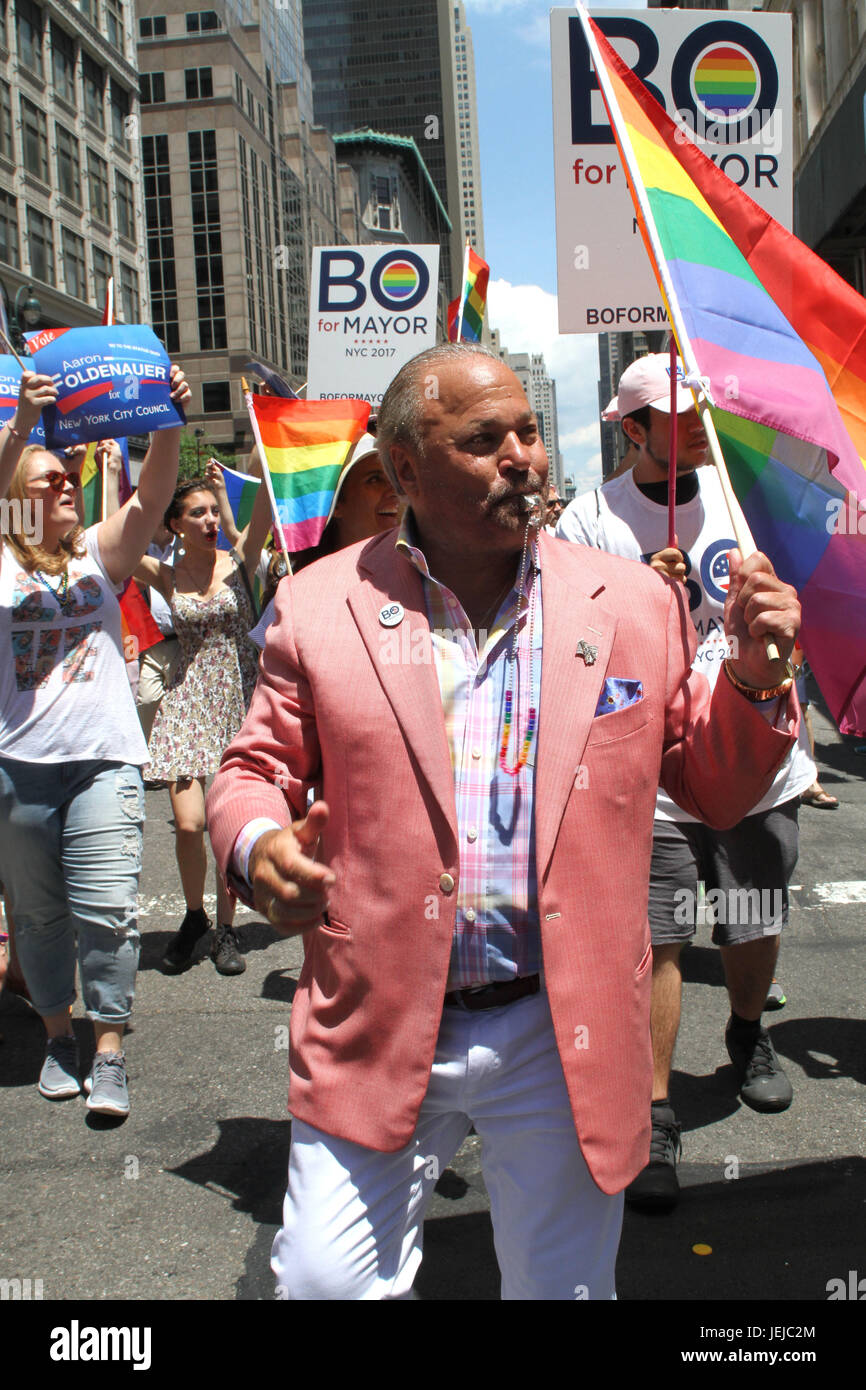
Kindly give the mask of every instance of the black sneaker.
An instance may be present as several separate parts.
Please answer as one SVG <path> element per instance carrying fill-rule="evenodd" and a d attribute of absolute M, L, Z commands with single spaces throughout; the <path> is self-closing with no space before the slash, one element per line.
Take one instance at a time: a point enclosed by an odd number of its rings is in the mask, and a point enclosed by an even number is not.
<path fill-rule="evenodd" d="M 789 1107 L 793 1098 L 792 1086 L 780 1064 L 766 1029 L 761 1028 L 754 1044 L 743 1044 L 733 1035 L 729 1021 L 725 1035 L 726 1048 L 741 1081 L 739 1094 L 744 1103 L 756 1111 L 763 1113 L 775 1113 L 783 1111 Z"/>
<path fill-rule="evenodd" d="M 211 954 L 217 972 L 224 975 L 236 975 L 244 972 L 247 964 L 240 954 L 238 948 L 239 944 L 237 934 L 231 926 L 219 923 L 216 930 L 216 938 Z"/>
<path fill-rule="evenodd" d="M 678 1202 L 680 1189 L 676 1171 L 676 1164 L 681 1155 L 681 1124 L 677 1122 L 672 1108 L 659 1106 L 652 1109 L 652 1127 L 649 1163 L 625 1190 L 625 1202 L 629 1207 L 639 1210 L 660 1212 L 672 1210 Z"/>
<path fill-rule="evenodd" d="M 202 908 L 194 912 L 188 910 L 179 930 L 171 940 L 162 958 L 162 968 L 165 973 L 174 974 L 180 973 L 190 965 L 196 943 L 209 929 L 212 924 Z"/>

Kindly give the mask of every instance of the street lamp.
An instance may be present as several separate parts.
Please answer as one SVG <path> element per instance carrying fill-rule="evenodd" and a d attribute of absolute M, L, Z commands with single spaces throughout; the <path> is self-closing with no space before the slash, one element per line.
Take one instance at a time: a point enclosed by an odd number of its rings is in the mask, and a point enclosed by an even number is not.
<path fill-rule="evenodd" d="M 201 468 L 201 440 L 205 434 L 205 430 L 198 426 L 194 431 L 194 435 L 196 440 L 197 458 L 197 469 L 200 474 Z"/>
<path fill-rule="evenodd" d="M 21 284 L 18 288 L 8 316 L 10 336 L 14 348 L 24 350 L 26 346 L 23 336 L 24 329 L 34 328 L 42 316 L 41 305 L 35 294 L 31 285 Z M 7 306 L 11 305 L 9 295 L 4 286 L 0 286 Z"/>

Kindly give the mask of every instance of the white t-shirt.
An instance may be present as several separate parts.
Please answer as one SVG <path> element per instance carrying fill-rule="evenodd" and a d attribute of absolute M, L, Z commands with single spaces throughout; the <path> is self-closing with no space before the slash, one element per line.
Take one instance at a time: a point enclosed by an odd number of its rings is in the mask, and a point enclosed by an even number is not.
<path fill-rule="evenodd" d="M 149 590 L 149 604 L 152 616 L 157 625 L 164 636 L 174 636 L 174 622 L 169 605 L 158 590 L 152 587 Z M 176 550 L 175 542 L 171 542 L 163 548 L 154 542 L 148 547 L 146 554 L 150 557 L 155 558 L 168 565 L 174 565 Z"/>
<path fill-rule="evenodd" d="M 111 583 L 102 564 L 94 525 L 85 532 L 87 554 L 68 563 L 68 595 L 62 606 L 56 594 L 60 576 L 41 577 L 24 569 L 4 541 L 0 550 L 0 756 L 37 763 L 97 760 L 142 765 L 148 763 L 148 753 L 127 676 L 123 649 L 121 615 L 116 595 L 124 586 Z"/>
<path fill-rule="evenodd" d="M 698 646 L 693 666 L 714 686 L 729 647 L 724 631 L 724 607 L 729 581 L 727 553 L 737 545 L 715 467 L 705 466 L 696 471 L 699 488 L 693 500 L 676 506 L 677 547 L 683 552 L 687 571 L 685 578 L 691 617 L 698 634 Z M 631 559 L 648 561 L 651 556 L 667 546 L 667 505 L 652 501 L 638 487 L 630 470 L 595 490 L 578 497 L 564 510 L 557 529 L 557 536 Z M 805 721 L 801 721 L 799 740 L 781 766 L 769 791 L 750 814 L 769 809 L 796 796 L 814 782 L 817 772 L 810 753 Z M 658 818 L 680 821 L 695 820 L 659 788 L 656 812 Z"/>

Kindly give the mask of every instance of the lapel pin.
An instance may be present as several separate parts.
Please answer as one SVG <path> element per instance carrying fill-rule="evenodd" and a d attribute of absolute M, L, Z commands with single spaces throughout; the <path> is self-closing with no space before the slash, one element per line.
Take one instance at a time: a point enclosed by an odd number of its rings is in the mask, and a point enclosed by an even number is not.
<path fill-rule="evenodd" d="M 382 625 L 389 628 L 397 626 L 402 620 L 404 616 L 404 607 L 398 602 L 394 602 L 383 607 L 379 613 L 379 620 Z"/>
<path fill-rule="evenodd" d="M 598 651 L 597 646 L 589 643 L 583 638 L 578 642 L 575 655 L 582 657 L 587 666 L 593 665 L 597 659 Z"/>

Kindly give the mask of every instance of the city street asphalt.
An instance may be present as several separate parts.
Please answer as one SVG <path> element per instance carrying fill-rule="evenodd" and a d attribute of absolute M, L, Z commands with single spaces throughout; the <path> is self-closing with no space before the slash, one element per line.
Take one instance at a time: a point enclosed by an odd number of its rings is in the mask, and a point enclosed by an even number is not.
<path fill-rule="evenodd" d="M 133 1026 L 127 1040 L 132 1112 L 123 1124 L 88 1115 L 83 1099 L 49 1104 L 35 1090 L 43 1054 L 42 1026 L 24 1003 L 6 994 L 0 1001 L 0 1081 L 3 1110 L 0 1201 L 0 1277 L 40 1280 L 44 1300 L 271 1300 L 274 1292 L 268 1253 L 279 1220 L 291 1130 L 286 1108 L 288 1019 L 302 958 L 300 939 L 283 940 L 249 910 L 237 916 L 248 971 L 238 978 L 219 977 L 202 944 L 194 966 L 179 978 L 161 974 L 159 960 L 182 915 L 167 791 L 148 791 L 141 906 L 142 954 Z M 837 812 L 802 808 L 800 861 L 793 880 L 791 923 L 783 941 L 778 974 L 789 1001 L 783 1011 L 765 1017 L 796 1094 L 787 1113 L 760 1116 L 741 1105 L 722 1040 L 727 1010 L 719 959 L 705 928 L 685 956 L 684 1010 L 671 1095 L 683 1127 L 682 1198 L 677 1210 L 663 1217 L 626 1213 L 618 1270 L 619 1300 L 827 1301 L 829 1280 L 866 1276 L 864 1117 L 866 1085 L 866 759 L 816 711 L 821 781 L 842 803 Z M 425 1228 L 425 1256 L 414 1290 L 419 1300 L 497 1300 L 499 1284 L 477 1138 L 471 1137 L 440 1180 Z M 78 1003 L 75 1027 L 87 1065 L 93 1041 Z"/>

